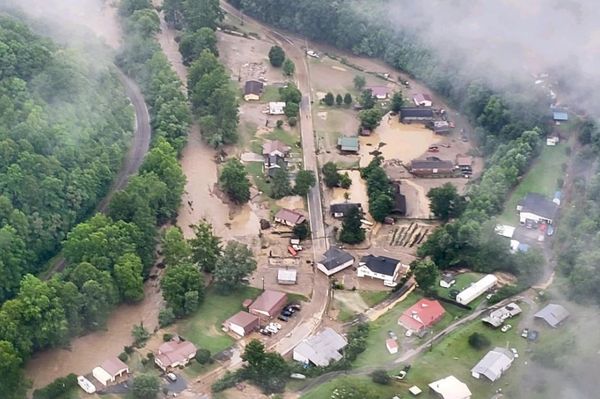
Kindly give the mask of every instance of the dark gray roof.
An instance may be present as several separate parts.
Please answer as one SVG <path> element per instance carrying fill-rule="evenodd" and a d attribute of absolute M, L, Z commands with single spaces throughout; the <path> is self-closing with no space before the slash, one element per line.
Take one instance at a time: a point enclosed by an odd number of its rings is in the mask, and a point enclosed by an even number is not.
<path fill-rule="evenodd" d="M 396 259 L 383 256 L 368 255 L 361 258 L 360 263 L 364 263 L 372 272 L 386 275 L 393 276 L 397 266 L 400 261 Z"/>
<path fill-rule="evenodd" d="M 250 80 L 245 83 L 244 93 L 247 94 L 253 94 L 260 95 L 262 92 L 264 86 L 262 82 L 258 81 Z"/>
<path fill-rule="evenodd" d="M 335 269 L 337 267 L 349 261 L 354 260 L 353 256 L 346 252 L 336 247 L 331 247 L 324 253 L 323 258 L 320 262 L 327 270 Z"/>
<path fill-rule="evenodd" d="M 556 215 L 558 209 L 558 205 L 543 195 L 538 193 L 528 193 L 523 200 L 520 201 L 519 204 L 522 208 L 521 212 L 529 212 L 543 217 L 549 219 L 554 219 Z"/>
<path fill-rule="evenodd" d="M 337 204 L 331 204 L 330 207 L 330 211 L 332 214 L 335 213 L 340 213 L 345 215 L 349 211 L 354 208 L 359 208 L 359 210 L 363 210 L 360 203 L 339 203 Z"/>
<path fill-rule="evenodd" d="M 401 192 L 401 186 L 399 182 L 395 182 L 393 185 L 394 190 L 393 192 L 394 204 L 391 212 L 396 214 L 405 215 L 406 213 L 406 197 Z"/>
<path fill-rule="evenodd" d="M 411 168 L 414 169 L 453 169 L 454 165 L 452 161 L 440 160 L 412 160 L 411 163 Z"/>
<path fill-rule="evenodd" d="M 536 313 L 534 316 L 536 318 L 540 318 L 546 321 L 551 327 L 556 327 L 562 322 L 569 316 L 569 312 L 562 306 L 557 304 L 549 304 L 544 308 Z"/>
<path fill-rule="evenodd" d="M 413 117 L 426 118 L 433 118 L 433 109 L 426 107 L 402 107 L 400 110 L 400 114 L 401 118 Z"/>

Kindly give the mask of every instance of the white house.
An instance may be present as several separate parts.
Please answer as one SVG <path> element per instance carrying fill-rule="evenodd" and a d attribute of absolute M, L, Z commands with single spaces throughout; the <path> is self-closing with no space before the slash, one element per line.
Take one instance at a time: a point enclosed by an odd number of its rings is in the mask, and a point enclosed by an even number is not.
<path fill-rule="evenodd" d="M 496 285 L 497 279 L 494 275 L 488 274 L 481 279 L 462 291 L 457 295 L 456 300 L 459 304 L 467 305 L 475 299 L 491 288 Z"/>
<path fill-rule="evenodd" d="M 129 373 L 129 369 L 126 364 L 116 357 L 104 361 L 100 366 L 93 369 L 92 372 L 93 377 L 101 383 L 102 385 L 107 386 L 111 382 L 115 382 L 117 378 Z"/>
<path fill-rule="evenodd" d="M 523 224 L 530 220 L 536 223 L 545 223 L 552 224 L 556 216 L 558 209 L 558 205 L 554 202 L 541 194 L 535 193 L 528 193 L 523 200 L 520 201 L 517 206 L 517 210 L 519 213 L 520 223 Z"/>
<path fill-rule="evenodd" d="M 269 114 L 272 115 L 283 115 L 286 104 L 285 102 L 269 102 Z"/>
<path fill-rule="evenodd" d="M 475 365 L 471 371 L 472 376 L 478 380 L 483 375 L 493 382 L 500 378 L 505 371 L 509 369 L 512 364 L 514 359 L 514 354 L 509 350 L 501 347 L 497 347 L 490 351 Z"/>
<path fill-rule="evenodd" d="M 396 286 L 399 275 L 401 271 L 407 272 L 408 266 L 402 265 L 399 260 L 383 256 L 368 255 L 361 258 L 357 272 L 357 277 L 368 277 L 383 280 L 384 285 L 392 287 Z"/>
<path fill-rule="evenodd" d="M 428 385 L 437 395 L 443 399 L 470 399 L 472 394 L 467 385 L 459 380 L 451 375 L 444 378 L 433 382 Z"/>
<path fill-rule="evenodd" d="M 416 106 L 431 107 L 433 104 L 432 97 L 427 94 L 423 93 L 419 93 L 415 95 L 414 94 L 413 101 Z"/>
<path fill-rule="evenodd" d="M 323 254 L 323 258 L 317 263 L 317 269 L 319 270 L 328 276 L 332 275 L 353 265 L 354 263 L 354 257 L 348 253 L 336 247 L 331 247 Z"/>
<path fill-rule="evenodd" d="M 340 351 L 348 344 L 347 339 L 328 327 L 319 333 L 303 341 L 293 349 L 293 360 L 306 364 L 313 364 L 317 366 L 326 367 L 333 361 L 338 361 L 343 357 Z"/>

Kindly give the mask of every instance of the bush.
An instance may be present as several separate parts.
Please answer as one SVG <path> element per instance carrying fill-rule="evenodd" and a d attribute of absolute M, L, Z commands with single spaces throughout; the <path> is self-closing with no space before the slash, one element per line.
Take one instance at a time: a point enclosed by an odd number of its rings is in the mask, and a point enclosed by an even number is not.
<path fill-rule="evenodd" d="M 297 124 L 297 117 L 293 116 L 288 119 L 288 124 L 292 127 L 296 126 Z"/>
<path fill-rule="evenodd" d="M 125 352 L 123 352 L 119 354 L 118 357 L 121 361 L 125 362 L 127 361 L 129 357 L 127 353 Z"/>
<path fill-rule="evenodd" d="M 221 392 L 229 388 L 233 387 L 244 379 L 242 374 L 239 370 L 233 373 L 228 371 L 223 377 L 218 380 L 212 385 L 211 389 L 213 393 Z"/>
<path fill-rule="evenodd" d="M 277 128 L 281 129 L 283 126 L 283 122 L 284 124 L 283 120 L 277 120 L 276 125 Z"/>
<path fill-rule="evenodd" d="M 481 350 L 486 348 L 490 346 L 491 345 L 491 341 L 485 335 L 475 332 L 469 336 L 468 341 L 469 345 L 473 348 L 477 350 Z"/>
<path fill-rule="evenodd" d="M 371 373 L 371 378 L 374 383 L 382 385 L 387 385 L 391 382 L 391 378 L 388 373 L 384 370 L 383 369 L 379 369 L 374 371 Z"/>
<path fill-rule="evenodd" d="M 158 316 L 159 325 L 161 328 L 170 325 L 174 322 L 175 318 L 175 316 L 172 308 L 168 307 L 167 308 L 161 309 Z"/>
<path fill-rule="evenodd" d="M 348 172 L 344 172 L 346 173 L 340 175 L 339 183 L 342 188 L 344 189 L 348 189 L 350 188 L 352 184 L 352 180 L 349 175 Z"/>
<path fill-rule="evenodd" d="M 133 346 L 124 346 L 124 348 L 123 349 L 126 354 L 131 355 L 134 351 L 134 350 Z"/>
<path fill-rule="evenodd" d="M 133 381 L 132 388 L 132 393 L 134 398 L 139 399 L 152 399 L 156 397 L 160 389 L 160 382 L 158 378 L 152 375 L 147 374 L 143 374 L 135 377 Z"/>
<path fill-rule="evenodd" d="M 173 337 L 173 334 L 168 333 L 164 333 L 166 334 L 163 334 L 163 341 L 166 342 L 170 341 Z"/>
<path fill-rule="evenodd" d="M 65 377 L 58 378 L 43 388 L 33 392 L 33 399 L 53 399 L 58 398 L 77 386 L 77 376 L 74 374 L 70 374 Z"/>
<path fill-rule="evenodd" d="M 196 354 L 195 358 L 197 362 L 203 365 L 208 363 L 212 363 L 211 353 L 209 350 L 205 349 L 199 349 Z"/>

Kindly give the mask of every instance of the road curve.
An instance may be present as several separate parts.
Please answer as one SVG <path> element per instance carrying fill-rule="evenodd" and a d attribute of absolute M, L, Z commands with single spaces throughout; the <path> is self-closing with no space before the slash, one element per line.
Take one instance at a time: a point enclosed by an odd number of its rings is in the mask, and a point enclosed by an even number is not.
<path fill-rule="evenodd" d="M 96 212 L 105 213 L 112 197 L 114 193 L 125 188 L 130 177 L 137 173 L 149 149 L 151 137 L 151 129 L 149 112 L 142 93 L 138 85 L 130 78 L 125 75 L 119 68 L 115 68 L 117 75 L 123 86 L 126 94 L 134 108 L 135 114 L 135 125 L 132 139 L 129 150 L 124 158 L 120 169 L 115 177 L 109 190 L 105 196 L 99 203 L 96 208 Z M 51 268 L 44 273 L 43 278 L 48 279 L 54 274 L 63 270 L 66 265 L 66 260 L 61 253 L 55 260 Z"/>

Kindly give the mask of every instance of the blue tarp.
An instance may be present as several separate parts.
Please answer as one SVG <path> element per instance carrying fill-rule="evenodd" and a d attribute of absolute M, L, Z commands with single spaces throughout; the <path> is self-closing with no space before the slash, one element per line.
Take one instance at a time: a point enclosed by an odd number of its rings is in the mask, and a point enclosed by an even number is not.
<path fill-rule="evenodd" d="M 553 119 L 556 121 L 568 121 L 568 116 L 567 112 L 557 111 L 556 110 L 553 114 Z"/>

